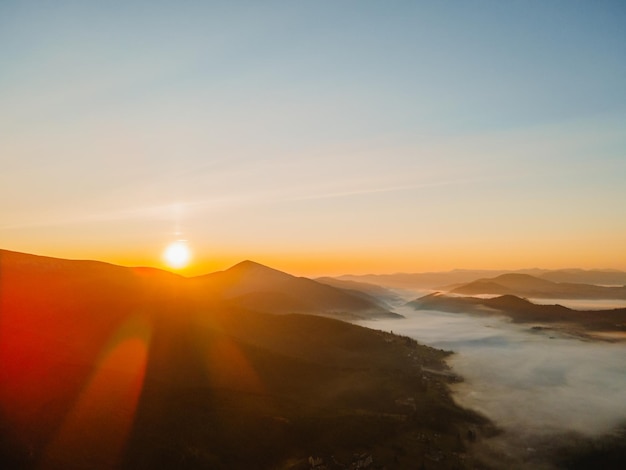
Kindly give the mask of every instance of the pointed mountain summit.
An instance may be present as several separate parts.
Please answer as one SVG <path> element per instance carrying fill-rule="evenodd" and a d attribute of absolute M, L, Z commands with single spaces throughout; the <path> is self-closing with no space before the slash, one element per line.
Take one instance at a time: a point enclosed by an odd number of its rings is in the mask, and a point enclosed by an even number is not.
<path fill-rule="evenodd" d="M 289 282 L 297 277 L 253 261 L 245 260 L 231 267 L 226 270 L 202 276 L 203 279 L 223 285 L 236 290 L 246 290 L 250 289 L 255 290 L 265 285 L 273 285 L 277 283 Z"/>
<path fill-rule="evenodd" d="M 222 299 L 243 308 L 272 313 L 303 313 L 329 315 L 344 318 L 370 318 L 376 316 L 395 317 L 399 316 L 383 308 L 376 299 L 361 293 L 357 294 L 348 290 L 331 286 L 303 277 L 298 277 L 246 259 L 226 270 L 194 278 L 196 286 L 212 297 Z"/>
<path fill-rule="evenodd" d="M 194 278 L 197 282 L 202 283 L 202 287 L 208 291 L 221 297 L 231 297 L 252 292 L 263 291 L 269 289 L 271 290 L 279 286 L 293 282 L 297 277 L 250 260 L 245 260 L 223 271 L 219 271 Z"/>
<path fill-rule="evenodd" d="M 273 271 L 277 273 L 288 275 L 288 274 L 275 269 L 254 261 L 250 260 L 244 260 L 234 265 L 225 271 L 235 272 L 240 271 L 247 272 L 256 270 Z"/>

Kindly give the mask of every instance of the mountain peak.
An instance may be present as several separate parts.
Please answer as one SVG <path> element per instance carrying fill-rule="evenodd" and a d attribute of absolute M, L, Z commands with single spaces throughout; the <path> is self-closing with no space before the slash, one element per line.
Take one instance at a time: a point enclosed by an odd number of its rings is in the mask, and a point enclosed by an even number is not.
<path fill-rule="evenodd" d="M 245 260 L 236 264 L 224 271 L 230 273 L 246 274 L 248 273 L 279 274 L 283 276 L 293 277 L 289 274 L 256 262 L 251 260 Z"/>
<path fill-rule="evenodd" d="M 251 260 L 244 260 L 234 265 L 230 268 L 228 269 L 248 269 L 254 267 L 261 267 L 271 269 L 271 268 Z"/>

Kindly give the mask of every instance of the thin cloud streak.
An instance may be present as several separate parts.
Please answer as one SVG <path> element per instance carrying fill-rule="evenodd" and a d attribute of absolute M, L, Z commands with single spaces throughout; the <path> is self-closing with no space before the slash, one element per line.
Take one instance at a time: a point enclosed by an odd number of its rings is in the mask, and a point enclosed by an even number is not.
<path fill-rule="evenodd" d="M 19 229 L 54 227 L 96 222 L 117 222 L 140 219 L 164 220 L 187 217 L 194 217 L 206 211 L 221 211 L 241 207 L 263 205 L 291 201 L 299 201 L 333 199 L 339 198 L 406 191 L 465 184 L 478 181 L 476 178 L 465 180 L 456 180 L 400 185 L 385 187 L 367 188 L 333 192 L 322 192 L 311 194 L 294 194 L 283 190 L 278 193 L 274 192 L 267 192 L 251 193 L 244 196 L 222 197 L 182 202 L 150 205 L 93 214 L 77 214 L 66 216 L 52 216 L 47 220 L 38 217 L 36 221 L 0 226 L 0 231 L 21 230 Z"/>

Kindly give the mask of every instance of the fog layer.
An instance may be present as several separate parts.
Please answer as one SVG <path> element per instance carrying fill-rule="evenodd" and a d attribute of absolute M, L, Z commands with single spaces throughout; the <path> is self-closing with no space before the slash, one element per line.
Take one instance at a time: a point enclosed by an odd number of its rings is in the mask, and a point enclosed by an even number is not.
<path fill-rule="evenodd" d="M 618 299 L 557 299 L 559 298 L 551 299 L 545 299 L 529 298 L 530 301 L 536 304 L 559 304 L 572 309 L 581 310 L 600 310 L 609 309 L 626 308 L 626 301 Z"/>
<path fill-rule="evenodd" d="M 513 324 L 504 318 L 473 316 L 432 311 L 415 311 L 409 308 L 402 308 L 397 311 L 407 317 L 402 320 L 360 322 L 365 326 L 409 336 L 427 345 L 456 352 L 448 362 L 465 381 L 453 387 L 457 402 L 482 413 L 510 434 L 538 437 L 572 431 L 593 437 L 608 432 L 626 421 L 626 343 L 591 342 L 557 335 L 553 332 L 533 332 L 528 325 Z"/>

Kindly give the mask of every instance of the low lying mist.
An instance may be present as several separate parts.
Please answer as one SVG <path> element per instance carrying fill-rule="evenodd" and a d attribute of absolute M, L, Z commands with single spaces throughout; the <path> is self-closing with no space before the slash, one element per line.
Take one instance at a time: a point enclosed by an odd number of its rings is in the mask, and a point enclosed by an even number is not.
<path fill-rule="evenodd" d="M 536 304 L 545 304 L 550 305 L 555 304 L 559 304 L 572 309 L 579 310 L 604 310 L 622 308 L 626 308 L 626 300 L 614 299 L 561 299 L 529 298 L 528 300 Z"/>
<path fill-rule="evenodd" d="M 452 386 L 457 403 L 482 413 L 505 432 L 493 444 L 501 447 L 500 451 L 509 454 L 535 452 L 534 447 L 540 447 L 550 440 L 552 447 L 559 438 L 576 434 L 591 437 L 601 436 L 626 423 L 626 343 L 591 342 L 560 335 L 548 330 L 539 331 L 531 330 L 530 325 L 513 324 L 505 318 L 493 317 L 481 317 L 433 311 L 417 311 L 406 307 L 396 310 L 407 319 L 359 322 L 361 325 L 408 336 L 430 346 L 456 352 L 448 361 L 453 370 L 464 378 L 464 382 Z M 519 456 L 520 461 L 526 460 L 525 456 Z"/>

